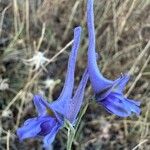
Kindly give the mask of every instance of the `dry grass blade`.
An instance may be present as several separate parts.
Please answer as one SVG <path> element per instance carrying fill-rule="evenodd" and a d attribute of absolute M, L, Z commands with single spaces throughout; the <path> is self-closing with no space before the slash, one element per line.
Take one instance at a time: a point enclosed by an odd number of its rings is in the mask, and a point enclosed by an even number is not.
<path fill-rule="evenodd" d="M 39 51 L 41 45 L 43 40 L 46 28 L 45 22 L 44 24 L 43 22 L 42 32 L 41 36 L 39 40 L 38 47 L 37 45 L 36 51 Z"/>
<path fill-rule="evenodd" d="M 133 1 L 126 15 L 122 21 L 120 26 L 119 29 L 119 33 L 118 31 L 119 37 L 121 35 L 123 31 L 127 21 L 134 9 L 136 5 L 137 0 L 133 0 Z"/>
<path fill-rule="evenodd" d="M 10 150 L 10 131 L 8 131 L 7 134 L 7 150 Z"/>
<path fill-rule="evenodd" d="M 136 59 L 133 65 L 129 71 L 129 73 L 128 71 L 129 75 L 133 75 L 134 73 L 135 68 L 138 64 L 138 62 L 139 64 L 142 58 L 148 51 L 149 49 L 150 51 L 149 47 L 150 49 L 150 40 L 145 47 Z"/>
<path fill-rule="evenodd" d="M 21 97 L 20 96 L 22 97 L 22 95 L 24 92 L 22 91 L 26 91 L 29 87 L 40 74 L 42 71 L 42 69 L 34 75 L 31 80 L 27 83 L 23 89 L 18 92 L 18 93 L 11 101 L 6 107 L 3 111 L 3 112 L 8 110 L 16 101 L 17 100 Z M 49 61 L 45 66 L 45 67 L 50 63 L 52 62 L 62 53 L 70 46 L 72 45 L 73 41 L 74 40 L 71 41 L 63 48 L 49 60 Z"/>
<path fill-rule="evenodd" d="M 65 39 L 71 26 L 71 24 L 75 14 L 80 3 L 80 1 L 78 1 L 80 0 L 76 1 L 72 10 L 72 12 L 70 16 L 69 21 L 63 36 L 63 39 Z"/>
<path fill-rule="evenodd" d="M 51 100 L 56 99 L 60 93 L 63 82 L 66 69 L 68 55 L 61 54 L 68 53 L 69 49 L 73 42 L 72 37 L 72 31 L 73 27 L 81 25 L 83 29 L 82 40 L 79 51 L 78 60 L 76 66 L 76 70 L 75 81 L 79 82 L 84 69 L 87 64 L 87 55 L 88 39 L 86 21 L 86 8 L 87 0 L 6 0 L 0 0 L 0 75 L 2 79 L 0 94 L 0 149 L 13 150 L 37 149 L 40 150 L 43 148 L 40 139 L 29 139 L 20 143 L 16 134 L 16 130 L 25 120 L 35 116 L 35 111 L 31 102 L 33 98 L 33 93 L 39 93 Z M 150 25 L 150 0 L 94 0 L 95 31 L 96 35 L 96 49 L 100 55 L 99 63 L 102 74 L 109 79 L 114 79 L 122 73 L 128 72 L 134 78 L 127 86 L 127 92 L 126 96 L 130 96 L 131 98 L 142 102 L 141 106 L 142 112 L 139 117 L 132 116 L 126 119 L 116 117 L 115 115 L 111 115 L 93 101 L 91 101 L 86 113 L 81 121 L 81 125 L 76 136 L 73 148 L 78 150 L 85 149 L 111 149 L 116 150 L 120 149 L 133 150 L 142 149 L 149 150 L 150 124 L 149 110 L 150 104 L 149 98 L 150 96 L 150 85 L 149 81 L 150 73 L 150 50 Z M 66 130 L 61 130 L 53 143 L 53 149 L 58 150 L 65 149 L 66 134 Z M 91 86 L 85 91 L 85 98 L 93 97 Z M 56 79 L 61 80 L 54 89 L 54 85 L 50 84 L 50 80 L 57 81 Z M 27 60 L 27 66 L 22 60 Z"/>
<path fill-rule="evenodd" d="M 133 148 L 132 150 L 137 150 L 137 149 L 141 147 L 139 146 L 143 146 L 141 145 L 145 143 L 149 141 L 146 139 L 142 141 L 138 144 L 138 145 Z"/>
<path fill-rule="evenodd" d="M 138 74 L 135 80 L 131 86 L 126 94 L 127 98 L 129 96 L 131 92 L 134 88 L 139 79 L 142 77 L 142 74 L 144 70 L 147 66 L 150 60 L 150 55 L 145 62 L 141 70 Z"/>
<path fill-rule="evenodd" d="M 0 26 L 0 38 L 2 33 L 2 28 L 5 14 L 7 10 L 11 7 L 11 4 L 10 4 L 6 7 L 5 8 L 2 13 L 1 17 Z"/>

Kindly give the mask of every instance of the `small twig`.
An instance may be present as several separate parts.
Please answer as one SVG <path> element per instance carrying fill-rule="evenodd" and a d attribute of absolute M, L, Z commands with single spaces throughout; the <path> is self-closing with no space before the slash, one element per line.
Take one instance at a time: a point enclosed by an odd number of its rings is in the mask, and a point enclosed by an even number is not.
<path fill-rule="evenodd" d="M 22 112 L 22 109 L 25 101 L 25 97 L 23 96 L 21 103 L 18 109 L 17 121 L 16 122 L 15 128 L 17 129 L 19 125 Z"/>
<path fill-rule="evenodd" d="M 108 66 L 109 65 L 112 63 L 113 63 L 114 59 L 116 62 L 116 59 L 123 58 L 120 56 L 124 56 L 124 55 L 129 53 L 137 48 L 141 46 L 141 43 L 136 43 L 138 44 L 130 45 L 127 47 L 126 47 L 120 51 L 119 51 L 113 56 L 111 57 L 113 58 L 108 59 L 104 64 L 101 72 L 104 73 Z"/>
<path fill-rule="evenodd" d="M 135 61 L 133 65 L 129 71 L 128 73 L 129 75 L 133 75 L 134 73 L 134 71 L 136 67 L 141 60 L 142 58 L 149 49 L 150 45 L 150 39 L 149 41 L 142 52 L 140 54 Z"/>
<path fill-rule="evenodd" d="M 20 21 L 20 19 L 19 16 L 20 18 L 19 14 L 20 16 L 17 2 L 17 0 L 13 0 L 14 16 L 14 25 L 16 35 L 19 29 Z"/>
<path fill-rule="evenodd" d="M 44 22 L 43 24 L 41 36 L 39 40 L 38 45 L 36 49 L 36 51 L 39 51 L 40 48 L 43 40 L 46 28 L 46 24 Z"/>
<path fill-rule="evenodd" d="M 116 7 L 116 0 L 112 0 L 113 16 L 113 21 L 114 35 L 114 42 L 115 52 L 119 51 L 118 50 L 118 43 L 117 45 L 118 39 L 118 34 L 117 27 L 118 29 L 117 24 L 117 20 Z"/>
<path fill-rule="evenodd" d="M 2 30 L 4 18 L 6 11 L 10 8 L 11 4 L 10 4 L 6 7 L 5 7 L 3 11 L 1 16 L 0 27 L 0 38 L 1 36 Z"/>
<path fill-rule="evenodd" d="M 70 46 L 72 45 L 73 41 L 74 40 L 71 41 L 63 48 L 55 55 L 52 57 L 46 65 L 46 66 L 50 63 L 52 62 L 62 53 Z"/>
<path fill-rule="evenodd" d="M 145 139 L 143 138 L 146 137 L 149 131 L 149 126 L 148 125 L 146 126 L 141 125 L 141 132 L 142 130 L 141 135 L 141 139 Z M 144 117 L 145 115 L 143 122 L 146 123 L 148 122 L 149 114 L 150 110 L 148 109 L 147 110 L 147 112 L 146 110 Z M 148 108 L 150 107 L 150 103 L 148 103 L 147 108 Z"/>
<path fill-rule="evenodd" d="M 19 96 L 23 93 L 21 89 L 16 96 L 10 101 L 12 102 L 9 102 L 9 103 L 6 107 L 2 112 L 3 114 L 5 111 L 9 111 L 8 110 L 15 101 L 21 97 Z"/>
<path fill-rule="evenodd" d="M 38 72 L 34 75 L 30 81 L 31 82 L 29 82 L 25 85 L 23 89 L 21 89 L 18 93 L 11 101 L 6 107 L 3 111 L 3 112 L 8 110 L 16 101 L 17 100 L 20 98 L 21 94 L 25 93 L 22 91 L 26 91 L 28 88 L 40 74 L 42 71 L 42 69 L 40 69 L 39 72 Z M 63 48 L 49 60 L 49 61 L 45 66 L 45 67 L 50 63 L 52 62 L 62 53 L 71 45 L 72 45 L 73 41 L 74 40 L 71 41 Z"/>
<path fill-rule="evenodd" d="M 126 15 L 124 19 L 122 20 L 119 30 L 120 28 L 119 32 L 119 36 L 118 34 L 119 37 L 121 35 L 123 31 L 127 21 L 134 9 L 135 8 L 136 0 L 133 0 L 133 1 L 130 8 L 129 9 L 129 10 Z"/>
<path fill-rule="evenodd" d="M 141 142 L 136 146 L 131 150 L 136 150 L 138 148 L 143 144 L 146 142 L 148 142 L 148 139 L 146 139 Z"/>
<path fill-rule="evenodd" d="M 79 5 L 80 1 L 78 1 L 80 0 L 76 1 L 72 9 L 72 11 L 71 15 L 69 19 L 69 21 L 63 36 L 63 39 L 65 39 L 67 35 L 71 25 L 73 19 L 75 15 L 77 9 Z"/>
<path fill-rule="evenodd" d="M 145 62 L 141 70 L 133 83 L 132 86 L 131 86 L 126 94 L 126 96 L 129 96 L 131 92 L 140 78 L 142 77 L 142 74 L 144 70 L 147 66 L 150 60 L 150 55 Z"/>
<path fill-rule="evenodd" d="M 26 25 L 26 33 L 27 39 L 29 42 L 30 36 L 29 32 L 30 33 L 29 29 L 30 31 L 29 26 L 30 20 L 29 22 L 30 18 L 29 12 L 30 14 L 29 10 L 30 12 L 29 4 L 29 0 L 26 0 L 25 3 L 25 11 Z"/>
<path fill-rule="evenodd" d="M 118 7 L 117 16 L 118 16 L 123 12 L 126 7 L 127 9 L 127 4 L 128 4 L 130 0 L 126 0 L 121 4 L 123 5 L 120 5 L 119 9 Z"/>
<path fill-rule="evenodd" d="M 7 136 L 7 150 L 10 150 L 10 147 L 9 149 L 10 145 L 10 131 L 8 129 Z"/>

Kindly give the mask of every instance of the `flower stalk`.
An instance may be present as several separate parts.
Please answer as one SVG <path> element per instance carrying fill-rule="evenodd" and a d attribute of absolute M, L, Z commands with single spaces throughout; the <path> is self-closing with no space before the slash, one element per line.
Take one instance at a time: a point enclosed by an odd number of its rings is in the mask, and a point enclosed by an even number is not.
<path fill-rule="evenodd" d="M 78 117 L 77 121 L 74 127 L 69 123 L 67 121 L 67 125 L 66 128 L 68 129 L 68 133 L 67 146 L 67 150 L 71 150 L 73 142 L 76 137 L 76 134 L 81 121 L 89 105 L 89 102 L 87 102 L 84 106 L 82 110 L 81 108 L 81 110 Z"/>

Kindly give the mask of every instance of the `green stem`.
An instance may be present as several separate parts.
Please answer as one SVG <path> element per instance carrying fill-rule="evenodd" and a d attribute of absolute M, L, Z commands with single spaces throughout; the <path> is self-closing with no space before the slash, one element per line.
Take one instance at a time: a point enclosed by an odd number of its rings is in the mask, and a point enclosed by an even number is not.
<path fill-rule="evenodd" d="M 79 116 L 77 122 L 75 126 L 75 130 L 76 132 L 80 124 L 81 120 L 87 109 L 89 104 L 89 102 L 87 102 L 85 106 L 83 108 L 79 114 Z"/>
<path fill-rule="evenodd" d="M 86 103 L 86 104 L 83 108 L 79 114 L 79 116 L 76 123 L 75 128 L 73 128 L 73 126 L 69 123 L 67 123 L 68 133 L 67 148 L 67 150 L 71 150 L 73 142 L 75 138 L 76 133 L 79 126 L 82 118 L 86 111 L 88 107 L 89 103 Z"/>
<path fill-rule="evenodd" d="M 71 150 L 72 145 L 75 135 L 75 129 L 74 131 L 70 130 L 68 132 L 68 137 L 67 146 L 67 150 Z"/>

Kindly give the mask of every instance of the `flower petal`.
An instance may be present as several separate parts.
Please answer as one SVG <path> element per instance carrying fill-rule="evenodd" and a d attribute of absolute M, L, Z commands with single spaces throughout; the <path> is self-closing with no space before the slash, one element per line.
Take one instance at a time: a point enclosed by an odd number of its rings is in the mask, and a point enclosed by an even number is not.
<path fill-rule="evenodd" d="M 61 127 L 58 123 L 57 125 L 54 126 L 50 133 L 45 136 L 43 140 L 44 144 L 45 149 L 46 148 L 50 146 L 50 143 L 51 145 L 54 140 L 56 135 Z"/>
<path fill-rule="evenodd" d="M 89 76 L 87 69 L 86 69 L 84 73 L 77 89 L 73 98 L 73 100 L 72 98 L 69 102 L 69 105 L 68 110 L 66 115 L 68 120 L 72 123 L 76 120 L 77 114 L 78 114 L 82 104 L 84 95 L 85 88 L 88 80 Z"/>
<path fill-rule="evenodd" d="M 23 126 L 17 129 L 17 134 L 20 140 L 22 141 L 23 139 L 36 137 L 41 130 L 41 124 L 46 121 L 50 120 L 50 117 L 37 117 L 39 118 L 35 118 L 29 119 L 25 122 Z"/>
<path fill-rule="evenodd" d="M 135 104 L 135 105 L 140 106 L 141 104 L 141 102 L 129 99 L 127 99 L 128 101 Z"/>
<path fill-rule="evenodd" d="M 44 102 L 42 101 L 45 101 L 42 96 L 38 95 L 35 95 L 33 101 L 39 116 L 41 115 L 45 115 L 46 113 L 46 109 L 47 109 L 45 105 L 43 104 Z"/>
<path fill-rule="evenodd" d="M 136 113 L 134 114 L 139 115 L 141 111 L 139 107 L 140 106 L 135 104 L 139 104 L 139 103 L 132 100 L 129 100 L 123 96 L 123 94 L 118 93 L 114 92 L 116 93 L 112 93 L 102 101 L 99 102 L 108 110 L 108 111 L 121 117 L 127 117 L 131 115 L 132 113 Z"/>
<path fill-rule="evenodd" d="M 97 98 L 95 99 L 99 101 L 102 100 L 106 97 L 112 92 L 118 91 L 117 92 L 121 94 L 122 94 L 123 91 L 126 84 L 129 79 L 129 77 L 126 73 L 125 75 L 121 75 L 119 78 L 114 81 L 111 82 L 113 82 L 110 86 L 106 88 L 105 86 L 102 88 L 101 89 L 98 93 L 96 93 L 95 97 Z"/>
<path fill-rule="evenodd" d="M 137 102 L 133 100 L 126 99 L 126 102 L 128 102 L 128 106 L 129 106 L 131 111 L 135 113 L 137 116 L 140 115 L 141 111 L 140 107 L 139 109 L 140 103 L 141 102 Z"/>
<path fill-rule="evenodd" d="M 140 102 L 128 99 L 123 96 L 123 94 L 121 94 L 118 92 L 114 92 L 113 94 L 116 98 L 121 99 L 122 99 L 122 102 L 125 103 L 128 108 L 129 111 L 129 108 L 131 112 L 136 113 L 136 115 L 139 115 L 141 111 L 140 107 L 139 109 L 140 103 Z"/>
<path fill-rule="evenodd" d="M 127 74 L 123 74 L 125 75 L 122 75 L 122 79 L 118 85 L 118 88 L 117 88 L 120 92 L 124 92 L 123 91 L 126 85 L 130 78 L 131 77 Z"/>
<path fill-rule="evenodd" d="M 39 114 L 39 116 L 49 115 L 51 117 L 56 117 L 58 121 L 62 124 L 64 119 L 63 118 L 63 114 L 62 114 L 58 112 L 57 111 L 58 108 L 59 102 L 58 105 L 54 105 L 57 101 L 55 103 L 55 101 L 51 103 L 48 103 L 47 100 L 46 100 L 40 95 L 36 95 L 34 99 L 34 103 Z"/>
<path fill-rule="evenodd" d="M 50 133 L 51 131 L 58 123 L 56 119 L 57 118 L 53 118 L 51 116 L 49 120 L 42 123 L 41 126 L 41 130 L 39 134 L 39 135 L 44 136 Z"/>
<path fill-rule="evenodd" d="M 127 117 L 131 115 L 131 111 L 130 108 L 127 107 L 126 103 L 124 103 L 124 100 L 121 100 L 113 97 L 113 98 L 109 96 L 104 100 L 99 102 L 107 109 L 107 110 L 113 114 L 114 114 L 121 117 Z"/>

